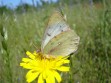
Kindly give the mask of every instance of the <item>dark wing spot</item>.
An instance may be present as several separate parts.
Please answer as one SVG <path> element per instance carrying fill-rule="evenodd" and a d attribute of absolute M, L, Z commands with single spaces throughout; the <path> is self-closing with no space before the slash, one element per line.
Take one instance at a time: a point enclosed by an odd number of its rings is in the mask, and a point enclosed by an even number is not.
<path fill-rule="evenodd" d="M 51 36 L 51 34 L 47 33 L 48 36 Z"/>
<path fill-rule="evenodd" d="M 75 38 L 77 39 L 71 39 L 71 41 L 79 41 L 79 39 Z"/>
<path fill-rule="evenodd" d="M 79 43 L 77 42 L 75 42 L 74 45 L 79 45 Z"/>
<path fill-rule="evenodd" d="M 63 30 L 60 31 L 63 32 Z"/>

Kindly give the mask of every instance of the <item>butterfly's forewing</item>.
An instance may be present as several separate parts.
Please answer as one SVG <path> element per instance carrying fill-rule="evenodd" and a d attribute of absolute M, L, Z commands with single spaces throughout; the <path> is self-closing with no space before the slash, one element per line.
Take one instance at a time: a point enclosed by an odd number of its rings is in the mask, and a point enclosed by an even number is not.
<path fill-rule="evenodd" d="M 54 11 L 54 13 L 50 18 L 46 29 L 43 37 L 43 38 L 41 47 L 42 53 L 44 48 L 50 40 L 55 36 L 56 36 L 62 32 L 69 30 L 70 30 L 69 26 L 67 25 L 64 19 L 60 13 L 56 11 L 55 13 Z"/>
<path fill-rule="evenodd" d="M 58 35 L 54 37 L 53 36 L 53 40 L 52 38 L 44 48 L 43 53 L 56 56 L 57 55 L 61 55 L 65 56 L 70 54 L 76 51 L 78 47 L 80 37 L 79 39 L 79 37 L 73 30 L 70 30 L 63 32 Z"/>

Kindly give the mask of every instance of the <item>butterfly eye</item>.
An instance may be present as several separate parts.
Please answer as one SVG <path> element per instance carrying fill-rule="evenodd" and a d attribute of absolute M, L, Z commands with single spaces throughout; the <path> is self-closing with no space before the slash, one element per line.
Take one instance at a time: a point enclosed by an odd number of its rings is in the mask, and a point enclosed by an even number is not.
<path fill-rule="evenodd" d="M 40 50 L 35 51 L 38 53 L 42 51 Z"/>

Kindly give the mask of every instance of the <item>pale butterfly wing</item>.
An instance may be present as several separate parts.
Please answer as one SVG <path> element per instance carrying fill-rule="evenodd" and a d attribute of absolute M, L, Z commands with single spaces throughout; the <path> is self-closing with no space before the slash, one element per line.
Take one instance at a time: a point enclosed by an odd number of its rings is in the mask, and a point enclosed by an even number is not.
<path fill-rule="evenodd" d="M 56 36 L 48 42 L 48 43 L 44 48 L 43 53 L 56 56 L 59 55 L 67 56 L 68 55 L 76 51 L 77 50 L 80 38 L 79 37 L 73 30 L 70 30 L 63 32 Z"/>
<path fill-rule="evenodd" d="M 54 11 L 54 13 L 50 18 L 46 29 L 43 37 L 43 38 L 41 47 L 42 53 L 44 48 L 50 40 L 55 36 L 56 36 L 62 32 L 69 30 L 71 29 L 69 27 L 60 13 L 56 11 L 55 13 Z"/>

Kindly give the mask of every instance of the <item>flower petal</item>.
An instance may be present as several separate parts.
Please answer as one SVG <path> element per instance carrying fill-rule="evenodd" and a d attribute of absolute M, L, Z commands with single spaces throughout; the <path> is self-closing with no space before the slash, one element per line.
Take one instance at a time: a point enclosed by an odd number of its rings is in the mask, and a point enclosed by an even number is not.
<path fill-rule="evenodd" d="M 31 67 L 30 63 L 20 63 L 20 67 L 21 66 L 24 68 L 28 69 L 32 69 L 32 65 Z"/>
<path fill-rule="evenodd" d="M 70 67 L 62 66 L 58 68 L 57 69 L 57 70 L 62 71 L 64 72 L 69 71 Z"/>
<path fill-rule="evenodd" d="M 53 70 L 53 74 L 57 81 L 60 82 L 61 82 L 62 78 L 61 80 L 61 77 L 58 72 L 54 71 Z"/>
<path fill-rule="evenodd" d="M 46 79 L 46 83 L 55 83 L 55 79 L 53 73 L 54 72 L 49 71 L 49 74 L 47 78 Z"/>
<path fill-rule="evenodd" d="M 31 59 L 35 59 L 35 56 L 31 53 L 28 51 L 26 53 Z"/>
<path fill-rule="evenodd" d="M 31 82 L 37 78 L 39 74 L 40 73 L 33 70 L 30 70 L 26 75 L 27 82 Z"/>
<path fill-rule="evenodd" d="M 58 61 L 57 63 L 56 61 L 56 66 L 60 66 L 63 65 L 63 61 Z"/>
<path fill-rule="evenodd" d="M 64 63 L 70 63 L 70 61 L 68 60 L 64 60 Z"/>
<path fill-rule="evenodd" d="M 44 83 L 44 80 L 42 74 L 40 74 L 38 78 L 38 83 Z"/>
<path fill-rule="evenodd" d="M 25 62 L 30 62 L 32 60 L 28 58 L 22 58 L 22 61 Z"/>
<path fill-rule="evenodd" d="M 46 69 L 42 74 L 43 74 L 43 79 L 46 79 L 47 78 L 47 74 L 49 74 Z"/>
<path fill-rule="evenodd" d="M 27 74 L 26 77 L 28 83 L 31 82 L 37 78 L 38 78 L 38 81 L 36 82 L 40 83 L 44 83 L 45 79 L 46 81 L 46 83 L 54 83 L 56 82 L 55 79 L 60 83 L 62 79 L 60 75 L 57 71 L 59 70 L 60 71 L 65 72 L 69 71 L 69 68 L 71 68 L 65 65 L 66 64 L 70 62 L 67 58 L 68 57 L 59 56 L 55 58 L 51 57 L 47 58 L 44 57 L 44 54 L 35 52 L 34 53 L 30 53 L 28 50 L 26 53 L 29 57 L 30 58 L 24 58 L 22 59 L 22 63 L 20 63 L 20 66 L 24 67 L 22 68 L 30 69 Z"/>

